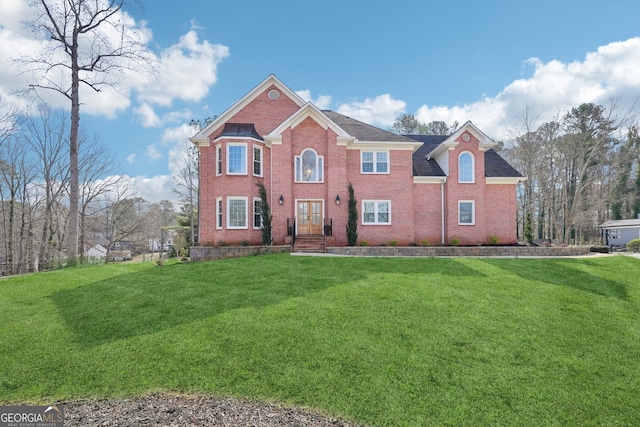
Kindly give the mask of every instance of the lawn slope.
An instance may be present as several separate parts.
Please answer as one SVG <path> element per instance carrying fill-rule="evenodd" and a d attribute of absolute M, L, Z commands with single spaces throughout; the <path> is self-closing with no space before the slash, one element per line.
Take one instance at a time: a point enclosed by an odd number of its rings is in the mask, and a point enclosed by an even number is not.
<path fill-rule="evenodd" d="M 472 425 L 636 425 L 640 417 L 640 364 L 640 261 L 622 256 L 574 259 L 439 259 L 290 257 L 287 253 L 202 263 L 165 265 L 127 264 L 77 268 L 0 280 L 0 403 L 35 402 L 40 403 L 89 397 L 121 397 L 168 390 L 179 392 L 237 396 L 304 405 L 374 426 Z"/>

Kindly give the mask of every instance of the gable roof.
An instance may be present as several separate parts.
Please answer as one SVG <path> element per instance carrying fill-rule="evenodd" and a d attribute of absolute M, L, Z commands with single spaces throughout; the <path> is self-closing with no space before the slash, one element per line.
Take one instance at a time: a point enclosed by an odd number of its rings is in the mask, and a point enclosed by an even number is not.
<path fill-rule="evenodd" d="M 614 220 L 607 221 L 597 226 L 600 228 L 621 228 L 636 227 L 640 227 L 640 218 L 636 219 Z"/>
<path fill-rule="evenodd" d="M 265 138 L 266 141 L 272 143 L 281 143 L 283 131 L 288 128 L 294 128 L 308 118 L 312 119 L 326 130 L 327 129 L 331 129 L 337 134 L 339 139 L 352 140 L 353 136 L 349 134 L 323 112 L 310 102 L 307 102 L 303 107 L 298 110 L 267 135 Z"/>
<path fill-rule="evenodd" d="M 322 110 L 323 115 L 324 114 L 349 134 L 360 141 L 375 142 L 387 142 L 410 143 L 415 143 L 415 140 L 384 130 L 330 110 Z"/>
<path fill-rule="evenodd" d="M 448 138 L 446 135 L 405 135 L 409 138 L 424 143 L 421 147 L 413 153 L 413 176 L 435 176 L 444 177 L 446 175 L 442 169 L 434 159 L 428 156 L 433 150 Z"/>
<path fill-rule="evenodd" d="M 214 119 L 209 125 L 202 129 L 195 135 L 188 139 L 193 143 L 200 145 L 208 145 L 209 141 L 208 139 L 211 134 L 216 129 L 222 124 L 227 122 L 230 118 L 247 105 L 268 88 L 274 86 L 301 107 L 306 103 L 303 99 L 278 79 L 274 74 L 270 74 L 267 78 L 248 93 L 219 116 Z"/>
<path fill-rule="evenodd" d="M 424 143 L 413 155 L 413 176 L 446 176 L 441 168 L 431 156 L 445 146 L 448 148 L 447 143 L 452 140 L 451 136 L 443 135 L 405 135 L 409 138 Z M 490 178 L 525 178 L 521 174 L 496 152 L 492 149 L 489 149 L 484 152 L 485 168 L 485 177 Z"/>
<path fill-rule="evenodd" d="M 485 177 L 498 178 L 514 177 L 521 178 L 525 177 L 520 173 L 495 151 L 492 148 L 484 152 L 485 168 Z"/>

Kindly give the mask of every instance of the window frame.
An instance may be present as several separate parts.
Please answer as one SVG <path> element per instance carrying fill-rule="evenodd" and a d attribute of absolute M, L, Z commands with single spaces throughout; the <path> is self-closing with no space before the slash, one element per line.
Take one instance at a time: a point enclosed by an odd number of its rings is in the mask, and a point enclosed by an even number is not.
<path fill-rule="evenodd" d="M 223 216 L 224 211 L 223 210 L 222 197 L 218 197 L 217 199 L 216 197 L 216 229 L 221 229 L 223 228 L 224 220 L 223 222 L 224 214 Z"/>
<path fill-rule="evenodd" d="M 362 200 L 361 205 L 361 225 L 392 225 L 392 205 L 391 200 Z M 374 222 L 365 221 L 365 214 L 370 212 L 365 212 L 365 204 L 373 202 L 374 209 L 373 213 L 374 217 Z M 388 222 L 383 222 L 379 221 L 380 214 L 386 212 L 381 212 L 379 208 L 380 204 L 387 204 L 387 208 Z"/>
<path fill-rule="evenodd" d="M 218 145 L 217 147 L 216 145 L 216 176 L 221 176 L 223 172 L 222 150 L 222 146 Z"/>
<path fill-rule="evenodd" d="M 264 168 L 263 169 L 264 161 L 263 163 L 264 156 L 263 147 L 257 145 L 253 145 L 252 153 L 252 157 L 253 161 L 252 163 L 253 175 L 256 176 L 262 177 Z M 259 153 L 259 159 L 256 159 L 255 155 L 256 153 L 256 149 Z M 259 173 L 256 173 L 256 164 L 259 168 Z"/>
<path fill-rule="evenodd" d="M 226 207 L 227 220 L 226 223 L 226 228 L 231 230 L 236 229 L 238 230 L 243 229 L 248 229 L 248 198 L 239 196 L 229 196 L 225 199 L 227 200 Z M 240 201 L 244 202 L 244 225 L 231 225 L 232 216 L 231 214 L 231 210 L 233 202 L 237 202 Z"/>
<path fill-rule="evenodd" d="M 464 151 L 459 154 L 458 159 L 458 182 L 465 184 L 471 184 L 475 183 L 475 156 L 470 151 Z M 470 161 L 469 169 L 470 176 L 470 180 L 463 179 L 461 160 L 465 156 L 469 155 Z"/>
<path fill-rule="evenodd" d="M 361 150 L 360 155 L 360 170 L 361 174 L 390 174 L 390 151 L 378 150 Z M 383 163 L 378 161 L 378 154 L 385 154 L 387 160 Z M 372 153 L 372 161 L 365 162 L 364 157 L 368 153 Z M 371 164 L 372 171 L 364 171 L 364 164 Z M 386 171 L 380 171 L 378 167 L 379 164 L 386 164 Z"/>
<path fill-rule="evenodd" d="M 260 230 L 262 227 L 261 203 L 262 202 L 261 198 L 258 198 L 254 197 L 253 200 L 253 219 L 252 221 L 254 230 Z M 256 219 L 258 219 L 259 217 L 259 223 L 260 224 L 256 225 Z"/>
<path fill-rule="evenodd" d="M 311 184 L 324 183 L 324 156 L 318 154 L 317 151 L 312 148 L 306 148 L 301 151 L 299 155 L 294 155 L 294 183 L 300 183 Z M 313 181 L 307 181 L 302 179 L 303 177 L 302 158 L 305 152 L 312 151 L 316 157 L 315 172 L 316 178 L 319 174 L 321 179 Z"/>
<path fill-rule="evenodd" d="M 475 204 L 475 200 L 459 200 L 458 203 L 458 225 L 463 226 L 473 226 L 477 223 L 475 221 L 476 217 Z M 462 204 L 471 204 L 471 221 L 469 222 L 462 222 L 462 209 L 461 211 Z"/>
<path fill-rule="evenodd" d="M 227 175 L 248 175 L 247 154 L 247 143 L 230 143 L 232 142 L 226 144 L 227 151 L 226 159 Z M 230 168 L 231 166 L 231 147 L 238 147 L 243 148 L 242 164 L 243 168 L 243 172 L 231 172 Z"/>

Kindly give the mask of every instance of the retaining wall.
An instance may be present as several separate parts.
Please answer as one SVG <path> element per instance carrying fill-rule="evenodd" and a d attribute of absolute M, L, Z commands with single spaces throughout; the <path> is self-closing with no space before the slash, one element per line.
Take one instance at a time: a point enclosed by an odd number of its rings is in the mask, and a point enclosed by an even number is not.
<path fill-rule="evenodd" d="M 326 247 L 327 253 L 338 255 L 365 256 L 377 256 L 381 257 L 390 256 L 412 256 L 435 257 L 439 256 L 456 257 L 529 257 L 560 256 L 571 256 L 584 255 L 590 253 L 590 246 L 544 247 L 510 246 L 456 246 L 398 247 L 368 247 L 355 246 L 351 247 Z"/>

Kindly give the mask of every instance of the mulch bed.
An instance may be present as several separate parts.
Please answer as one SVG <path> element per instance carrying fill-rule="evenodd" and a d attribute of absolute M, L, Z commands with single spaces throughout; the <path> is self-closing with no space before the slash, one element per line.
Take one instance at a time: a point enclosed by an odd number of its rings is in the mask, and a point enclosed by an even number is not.
<path fill-rule="evenodd" d="M 161 394 L 153 394 L 147 396 L 117 400 L 91 400 L 67 402 L 60 405 L 64 408 L 65 426 L 165 426 L 188 427 L 192 426 L 259 427 L 275 426 L 280 427 L 351 427 L 355 426 L 335 418 L 299 408 L 276 405 L 266 403 L 223 398 Z"/>

